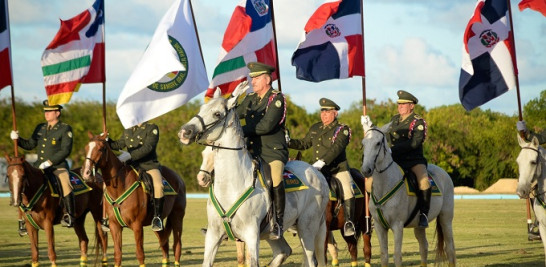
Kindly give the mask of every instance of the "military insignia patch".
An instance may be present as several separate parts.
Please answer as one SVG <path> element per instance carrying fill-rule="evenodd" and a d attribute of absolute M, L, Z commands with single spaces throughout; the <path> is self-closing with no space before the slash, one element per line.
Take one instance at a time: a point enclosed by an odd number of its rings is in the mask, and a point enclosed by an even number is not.
<path fill-rule="evenodd" d="M 155 129 L 151 132 L 155 135 L 159 134 L 158 133 L 157 129 Z"/>
<path fill-rule="evenodd" d="M 280 108 L 282 104 L 280 100 L 278 100 L 275 102 L 275 106 L 278 108 Z"/>
<path fill-rule="evenodd" d="M 70 130 L 67 134 L 69 138 L 72 138 L 72 133 Z"/>
<path fill-rule="evenodd" d="M 417 128 L 418 130 L 423 131 L 424 130 L 424 126 L 423 125 L 419 125 Z"/>
<path fill-rule="evenodd" d="M 348 130 L 344 130 L 343 132 L 345 136 L 346 134 L 346 137 L 349 133 Z"/>

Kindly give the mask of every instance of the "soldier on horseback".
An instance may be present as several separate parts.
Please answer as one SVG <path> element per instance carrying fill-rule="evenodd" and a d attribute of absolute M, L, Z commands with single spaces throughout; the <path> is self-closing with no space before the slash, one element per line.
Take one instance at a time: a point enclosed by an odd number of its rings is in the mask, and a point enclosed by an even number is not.
<path fill-rule="evenodd" d="M 10 135 L 13 140 L 18 139 L 18 146 L 26 150 L 31 150 L 36 148 L 38 158 L 34 165 L 45 172 L 51 172 L 60 182 L 62 191 L 61 194 L 65 209 L 65 213 L 62 220 L 62 225 L 66 227 L 72 227 L 74 220 L 74 195 L 69 176 L 67 158 L 71 153 L 73 142 L 73 138 L 71 126 L 60 121 L 62 105 L 49 105 L 48 99 L 43 102 L 43 107 L 46 123 L 42 123 L 37 126 L 29 139 L 20 138 L 17 131 L 12 131 Z M 19 231 L 25 231 L 24 221 L 19 220 Z"/>
<path fill-rule="evenodd" d="M 313 166 L 319 170 L 327 177 L 333 176 L 340 181 L 343 189 L 344 215 L 345 215 L 344 236 L 351 236 L 355 234 L 354 219 L 355 199 L 352 185 L 352 181 L 346 156 L 346 148 L 350 141 L 351 133 L 351 129 L 346 125 L 340 123 L 337 119 L 338 112 L 340 108 L 336 103 L 329 99 L 321 98 L 319 102 L 321 109 L 321 122 L 312 125 L 305 137 L 299 140 L 291 139 L 288 144 L 289 148 L 300 150 L 304 150 L 313 147 L 314 162 Z"/>
<path fill-rule="evenodd" d="M 151 177 L 153 181 L 153 197 L 154 213 L 152 221 L 152 231 L 159 231 L 163 230 L 163 223 L 161 217 L 163 208 L 164 198 L 162 176 L 159 169 L 160 165 L 157 156 L 156 150 L 159 139 L 159 131 L 158 126 L 152 123 L 145 122 L 126 129 L 125 129 L 120 139 L 116 141 L 108 139 L 108 143 L 113 150 L 118 150 L 127 149 L 127 151 L 123 151 L 118 157 L 120 161 L 127 163 L 139 169 L 145 170 Z"/>

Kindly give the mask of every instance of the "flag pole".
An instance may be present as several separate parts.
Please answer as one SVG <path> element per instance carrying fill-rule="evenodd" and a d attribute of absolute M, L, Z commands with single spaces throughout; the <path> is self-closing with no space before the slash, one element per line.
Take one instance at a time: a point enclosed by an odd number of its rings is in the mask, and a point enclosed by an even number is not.
<path fill-rule="evenodd" d="M 519 79 L 519 75 L 517 67 L 516 56 L 515 31 L 514 33 L 512 14 L 510 0 L 507 0 L 507 4 L 509 15 L 509 20 L 511 33 L 509 36 L 511 44 L 512 44 L 510 48 L 512 53 L 512 60 L 514 69 L 516 88 L 517 97 L 518 111 L 518 117 L 519 121 L 523 121 L 520 92 Z M 530 207 L 530 199 L 529 196 L 526 200 L 526 213 L 527 217 L 528 233 L 532 232 L 532 223 Z M 520 135 L 523 139 L 525 134 L 523 131 L 519 131 Z"/>
<path fill-rule="evenodd" d="M 282 91 L 281 81 L 281 77 L 279 65 L 279 58 L 277 42 L 276 33 L 276 27 L 275 25 L 273 0 L 270 0 L 271 16 L 272 25 L 273 31 L 273 35 L 275 47 L 276 59 L 276 66 L 278 85 L 278 90 L 281 91 Z"/>
<path fill-rule="evenodd" d="M 103 132 L 105 135 L 107 131 L 106 120 L 106 87 L 105 83 L 106 83 L 105 69 L 106 65 L 105 58 L 106 49 L 105 32 L 106 27 L 104 26 L 106 25 L 105 20 L 105 4 L 103 1 L 103 24 L 102 37 L 104 45 L 104 51 L 102 54 L 102 62 L 104 63 L 101 69 L 102 69 L 102 77 L 104 77 L 104 81 L 102 83 L 102 98 L 103 106 L 102 104 L 103 116 Z"/>
<path fill-rule="evenodd" d="M 12 124 L 12 129 L 17 132 L 16 113 L 15 105 L 14 86 L 13 71 L 11 55 L 11 35 L 9 20 L 9 3 L 6 1 L 5 5 L 6 9 L 6 16 L 8 31 L 10 34 L 8 34 L 8 54 L 10 66 L 10 72 L 11 78 L 10 76 L 11 82 L 10 86 L 11 96 L 11 102 Z M 14 139 L 16 140 L 13 140 L 14 146 L 14 153 L 15 157 L 18 157 L 18 139 Z"/>
<path fill-rule="evenodd" d="M 192 5 L 191 0 L 188 0 L 193 23 L 194 29 L 196 36 L 200 53 L 201 54 L 201 58 L 203 63 L 203 66 L 206 68 L 205 62 L 203 56 L 202 48 L 200 42 L 199 33 L 198 35 L 197 27 L 194 14 Z"/>

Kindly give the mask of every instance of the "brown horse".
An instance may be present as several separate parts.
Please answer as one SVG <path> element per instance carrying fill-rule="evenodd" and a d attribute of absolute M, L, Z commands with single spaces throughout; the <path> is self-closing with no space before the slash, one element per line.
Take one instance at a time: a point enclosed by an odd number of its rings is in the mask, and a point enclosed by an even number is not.
<path fill-rule="evenodd" d="M 110 228 L 114 244 L 114 252 L 115 266 L 121 266 L 122 256 L 122 233 L 123 227 L 129 227 L 134 233 L 136 248 L 137 258 L 141 266 L 144 266 L 143 233 L 143 227 L 151 224 L 153 214 L 150 196 L 144 190 L 137 173 L 132 167 L 121 162 L 113 152 L 106 140 L 107 134 L 94 136 L 89 132 L 90 142 L 85 146 L 86 157 L 82 171 L 83 179 L 91 179 L 96 167 L 101 170 L 106 187 L 105 196 L 108 204 L 106 209 L 110 222 Z M 161 218 L 167 218 L 167 222 L 163 230 L 155 233 L 158 238 L 163 255 L 163 263 L 168 264 L 169 248 L 169 236 L 172 230 L 174 240 L 173 247 L 175 262 L 175 266 L 179 266 L 181 251 L 181 237 L 186 205 L 186 188 L 182 179 L 172 170 L 162 165 L 160 169 L 162 175 L 172 187 L 175 195 L 166 194 L 163 211 Z"/>
<path fill-rule="evenodd" d="M 22 157 L 10 157 L 6 155 L 8 165 L 7 173 L 11 195 L 11 205 L 19 208 L 20 215 L 24 218 L 27 231 L 30 239 L 32 260 L 32 266 L 38 266 L 39 262 L 38 239 L 38 230 L 43 229 L 45 231 L 48 242 L 48 256 L 52 266 L 56 266 L 56 255 L 54 241 L 54 225 L 59 224 L 62 216 L 62 208 L 58 197 L 53 197 L 48 184 L 47 179 L 42 170 L 34 167 Z M 96 257 L 98 257 L 98 245 L 99 239 L 102 250 L 102 262 L 106 265 L 106 259 L 107 237 L 100 227 L 100 220 L 102 217 L 102 206 L 96 204 L 100 202 L 103 194 L 102 183 L 98 182 L 88 182 L 87 184 L 92 190 L 75 196 L 75 222 L 73 226 L 78 237 L 81 255 L 80 262 L 80 266 L 87 266 L 87 253 L 89 240 L 86 233 L 84 225 L 86 214 L 90 211 L 95 221 L 95 239 Z M 80 169 L 72 169 L 72 172 L 79 173 Z"/>
<path fill-rule="evenodd" d="M 332 233 L 331 231 L 340 230 L 344 239 L 347 243 L 349 252 L 351 256 L 351 266 L 357 266 L 358 255 L 357 246 L 360 235 L 363 237 L 363 249 L 365 264 L 365 266 L 370 266 L 371 256 L 371 230 L 366 234 L 366 213 L 365 211 L 366 207 L 365 198 L 357 198 L 355 202 L 355 215 L 354 213 L 355 236 L 344 236 L 343 231 L 345 220 L 343 205 L 343 203 L 337 200 L 333 200 L 329 201 L 326 210 L 327 241 L 328 241 Z M 366 194 L 365 188 L 364 177 L 357 169 L 351 168 L 351 175 L 355 183 L 363 194 Z M 335 257 L 332 262 L 333 266 L 338 266 Z"/>

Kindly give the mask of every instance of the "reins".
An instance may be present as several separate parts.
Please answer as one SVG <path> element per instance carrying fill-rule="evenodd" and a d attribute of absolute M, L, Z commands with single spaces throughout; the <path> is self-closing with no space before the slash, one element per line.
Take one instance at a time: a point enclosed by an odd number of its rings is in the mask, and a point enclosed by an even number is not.
<path fill-rule="evenodd" d="M 227 147 L 215 144 L 214 145 L 214 141 L 218 140 L 222 135 L 225 131 L 226 126 L 228 121 L 227 118 L 229 114 L 233 109 L 228 110 L 227 107 L 224 107 L 225 115 L 221 118 L 215 121 L 205 125 L 203 118 L 198 114 L 193 117 L 198 119 L 201 124 L 203 131 L 195 135 L 196 143 L 199 144 L 212 147 L 214 149 L 238 150 L 242 150 L 245 146 L 237 147 Z M 223 121 L 222 131 L 214 138 L 211 139 L 212 143 L 208 143 L 201 138 L 213 130 L 215 126 L 219 125 Z"/>
<path fill-rule="evenodd" d="M 376 170 L 379 168 L 376 168 L 376 164 L 380 151 L 381 153 L 381 148 L 383 148 L 383 154 L 386 155 L 387 151 L 386 152 L 385 141 L 385 136 L 383 132 L 374 127 L 375 128 L 371 128 L 367 131 L 366 131 L 365 135 L 370 131 L 375 131 L 379 132 L 382 136 L 381 146 L 376 155 L 374 159 L 374 171 L 379 172 L 377 173 L 382 173 L 384 172 L 392 166 L 394 162 L 394 160 L 391 160 L 391 161 L 385 168 L 381 170 Z"/>

